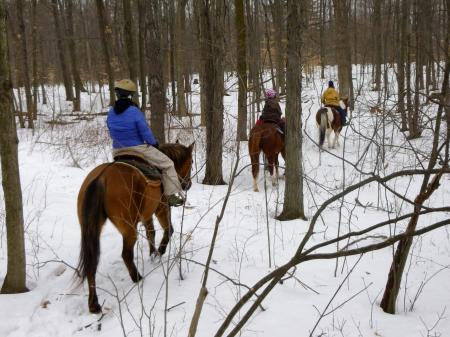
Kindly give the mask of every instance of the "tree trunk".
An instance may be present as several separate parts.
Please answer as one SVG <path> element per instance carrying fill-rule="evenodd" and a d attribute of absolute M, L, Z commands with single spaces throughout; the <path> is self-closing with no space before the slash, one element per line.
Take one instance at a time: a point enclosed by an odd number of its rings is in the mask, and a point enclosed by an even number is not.
<path fill-rule="evenodd" d="M 222 151 L 223 129 L 223 104 L 224 82 L 223 78 L 224 70 L 223 66 L 224 50 L 225 0 L 195 0 L 200 2 L 199 7 L 201 35 L 200 41 L 203 67 L 204 71 L 204 80 L 201 84 L 201 90 L 205 92 L 206 135 L 206 166 L 203 184 L 215 185 L 224 184 L 222 172 Z"/>
<path fill-rule="evenodd" d="M 20 293 L 28 291 L 26 287 L 26 258 L 25 253 L 22 196 L 18 159 L 18 144 L 10 82 L 8 78 L 8 66 L 6 45 L 6 11 L 4 5 L 4 1 L 0 1 L 0 153 L 2 172 L 2 183 L 4 195 L 6 219 L 7 243 L 7 273 L 0 292 L 4 294 L 11 293 Z"/>
<path fill-rule="evenodd" d="M 131 10 L 131 0 L 122 0 L 123 7 L 124 23 L 124 37 L 127 54 L 130 80 L 131 78 L 136 84 L 137 80 L 137 73 L 138 63 L 136 57 L 135 36 L 133 26 L 133 22 Z M 134 98 L 137 99 L 137 96 Z"/>
<path fill-rule="evenodd" d="M 139 73 L 141 93 L 141 110 L 145 113 L 147 106 L 147 94 L 146 77 L 147 71 L 146 73 L 145 50 L 146 32 L 145 21 L 146 9 L 145 0 L 138 0 L 138 36 L 139 58 Z"/>
<path fill-rule="evenodd" d="M 185 73 L 185 58 L 186 54 L 185 43 L 185 9 L 187 0 L 177 0 L 177 6 L 175 16 L 175 29 L 174 33 L 175 43 L 173 44 L 176 58 L 175 71 L 176 80 L 177 102 L 177 109 L 176 109 L 178 116 L 187 116 L 187 111 L 185 95 L 185 81 L 184 77 Z"/>
<path fill-rule="evenodd" d="M 84 91 L 82 82 L 80 76 L 79 70 L 78 61 L 76 50 L 77 50 L 75 40 L 75 32 L 73 16 L 74 9 L 73 6 L 73 0 L 66 0 L 66 7 L 68 31 L 69 54 L 70 56 L 72 72 L 75 86 L 75 98 L 73 110 L 76 111 L 81 111 L 81 91 Z"/>
<path fill-rule="evenodd" d="M 409 253 L 413 241 L 413 237 L 408 237 L 399 241 L 390 269 L 382 300 L 380 306 L 385 312 L 395 314 L 395 304 L 400 289 L 401 281 L 404 269 Z M 424 175 L 420 191 L 414 201 L 414 210 L 415 214 L 411 217 L 405 232 L 410 233 L 415 231 L 419 217 L 419 213 L 424 203 L 439 186 L 439 183 L 442 173 L 438 173 L 429 183 L 430 174 Z M 433 169 L 437 161 L 438 155 L 439 136 L 442 116 L 444 115 L 444 104 L 441 104 L 438 109 L 433 146 L 428 167 L 429 170 Z M 442 85 L 442 93 L 441 97 L 444 98 L 448 93 L 450 66 L 450 61 L 447 60 L 445 70 L 444 81 Z"/>
<path fill-rule="evenodd" d="M 276 36 L 275 40 L 276 54 L 276 75 L 277 85 L 276 89 L 280 94 L 285 93 L 286 87 L 285 59 L 285 51 L 283 39 L 285 38 L 285 28 L 284 10 L 285 6 L 283 0 L 275 0 L 273 5 L 271 6 L 273 10 L 272 14 L 274 22 L 274 28 Z"/>
<path fill-rule="evenodd" d="M 407 118 L 405 108 L 405 57 L 407 45 L 406 33 L 407 25 L 407 15 L 404 14 L 408 12 L 408 9 L 407 11 L 408 1 L 402 1 L 401 10 L 400 5 L 401 0 L 396 0 L 396 10 L 398 21 L 399 28 L 397 34 L 398 57 L 397 66 L 397 73 L 398 95 L 398 111 L 401 117 L 401 131 L 405 131 L 408 129 L 407 124 Z"/>
<path fill-rule="evenodd" d="M 102 47 L 102 53 L 104 56 L 105 65 L 108 78 L 110 99 L 111 106 L 115 102 L 114 87 L 114 76 L 112 67 L 111 62 L 110 51 L 109 47 L 111 39 L 110 37 L 112 32 L 111 26 L 109 24 L 105 14 L 105 10 L 103 0 L 96 0 L 96 5 L 98 18 L 98 22 L 101 41 Z"/>
<path fill-rule="evenodd" d="M 66 100 L 72 101 L 74 100 L 71 77 L 69 73 L 67 64 L 66 59 L 66 53 L 65 44 L 63 38 L 63 32 L 62 27 L 60 21 L 60 15 L 58 5 L 58 0 L 52 0 L 52 11 L 53 15 L 56 34 L 58 54 L 60 62 L 63 80 L 64 85 L 66 93 Z"/>
<path fill-rule="evenodd" d="M 148 80 L 149 82 L 149 99 L 151 115 L 151 124 L 152 130 L 158 142 L 163 144 L 165 141 L 164 122 L 164 117 L 167 112 L 165 89 L 164 72 L 165 67 L 164 60 L 164 56 L 162 46 L 162 28 L 160 19 L 162 14 L 160 9 L 161 5 L 160 1 L 151 0 L 147 0 L 147 25 L 148 29 L 147 34 L 147 40 L 148 44 L 147 51 L 148 58 L 147 61 L 149 68 Z"/>
<path fill-rule="evenodd" d="M 237 141 L 247 141 L 247 78 L 246 31 L 245 19 L 244 2 L 243 0 L 235 0 L 235 20 L 237 39 L 237 49 L 236 53 L 238 81 L 239 85 L 238 98 L 238 109 L 237 132 Z"/>
<path fill-rule="evenodd" d="M 302 35 L 304 27 L 304 8 L 305 4 L 296 0 L 287 0 L 287 38 L 287 78 L 286 126 L 285 144 L 286 148 L 286 179 L 284 201 L 282 213 L 278 217 L 279 220 L 290 220 L 298 218 L 305 219 L 303 199 L 303 178 L 302 155 L 302 119 L 301 92 L 302 88 L 301 83 L 301 73 L 302 57 L 301 53 L 302 43 Z"/>
<path fill-rule="evenodd" d="M 23 56 L 23 66 L 25 94 L 26 98 L 27 114 L 28 128 L 33 128 L 34 126 L 33 120 L 34 114 L 33 110 L 34 107 L 31 92 L 31 86 L 29 67 L 28 51 L 26 34 L 24 18 L 24 5 L 23 0 L 17 0 L 16 3 L 19 31 L 19 39 L 21 43 L 21 47 Z"/>
<path fill-rule="evenodd" d="M 339 91 L 341 95 L 349 98 L 350 106 L 353 110 L 353 93 L 352 74 L 351 51 L 350 41 L 348 29 L 348 20 L 350 8 L 348 0 L 333 0 L 335 12 L 336 22 L 337 38 L 336 55 L 338 67 L 338 71 Z"/>
<path fill-rule="evenodd" d="M 37 120 L 38 93 L 39 84 L 38 81 L 38 71 L 37 60 L 38 54 L 37 33 L 38 35 L 37 28 L 37 0 L 33 0 L 32 3 L 32 53 L 31 51 L 32 59 L 32 74 L 33 96 L 33 120 Z"/>
<path fill-rule="evenodd" d="M 381 73 L 382 51 L 382 34 L 381 29 L 382 31 L 381 14 L 381 4 L 382 0 L 374 0 L 374 6 L 373 21 L 374 33 L 373 35 L 375 39 L 375 78 L 374 83 L 375 85 L 374 90 L 378 91 L 381 90 Z"/>

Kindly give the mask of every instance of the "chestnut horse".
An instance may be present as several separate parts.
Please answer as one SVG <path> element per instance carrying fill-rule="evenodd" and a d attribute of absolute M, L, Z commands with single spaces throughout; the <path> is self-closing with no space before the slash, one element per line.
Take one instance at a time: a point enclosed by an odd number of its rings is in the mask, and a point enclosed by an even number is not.
<path fill-rule="evenodd" d="M 275 186 L 278 178 L 278 156 L 280 152 L 285 159 L 285 150 L 284 137 L 278 130 L 278 126 L 274 123 L 266 123 L 256 124 L 250 132 L 249 142 L 248 140 L 249 154 L 251 159 L 253 180 L 253 188 L 255 192 L 259 191 L 257 184 L 257 179 L 259 171 L 259 155 L 262 150 L 267 159 L 269 171 L 272 178 L 272 185 Z M 274 167 L 275 169 L 275 177 L 274 174 Z"/>
<path fill-rule="evenodd" d="M 82 283 L 87 277 L 89 288 L 89 296 L 88 303 L 90 312 L 95 313 L 101 312 L 101 307 L 97 300 L 95 276 L 100 254 L 100 234 L 106 219 L 110 220 L 123 236 L 122 258 L 134 283 L 142 279 L 134 263 L 134 246 L 137 239 L 137 225 L 140 220 L 144 224 L 150 248 L 150 254 L 164 254 L 168 243 L 173 232 L 173 228 L 170 221 L 170 209 L 164 196 L 160 180 L 149 180 L 137 169 L 129 164 L 118 162 L 102 164 L 93 169 L 85 179 L 80 189 L 78 197 L 78 216 L 81 227 L 81 247 L 78 268 L 78 272 Z M 191 172 L 193 143 L 187 147 L 180 144 L 163 144 L 159 149 L 173 161 L 183 189 L 188 190 L 191 185 Z M 157 251 L 155 245 L 155 233 L 152 217 L 155 214 L 165 232 Z"/>
<path fill-rule="evenodd" d="M 328 147 L 335 149 L 336 143 L 339 147 L 339 135 L 342 128 L 341 116 L 338 110 L 331 106 L 327 106 L 318 110 L 316 114 L 316 119 L 317 125 L 319 129 L 319 145 L 322 149 L 325 138 L 325 134 L 327 137 Z M 348 103 L 348 99 L 344 97 L 344 99 L 340 101 L 342 108 L 347 112 Z M 334 137 L 333 144 L 331 144 L 330 137 L 334 130 Z"/>

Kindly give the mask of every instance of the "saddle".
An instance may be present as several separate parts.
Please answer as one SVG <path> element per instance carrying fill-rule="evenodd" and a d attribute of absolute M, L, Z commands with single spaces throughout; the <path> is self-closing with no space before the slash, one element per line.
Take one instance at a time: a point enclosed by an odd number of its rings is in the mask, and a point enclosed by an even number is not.
<path fill-rule="evenodd" d="M 125 150 L 121 151 L 117 151 L 114 157 L 114 161 L 127 164 L 132 166 L 136 168 L 143 173 L 145 177 L 151 180 L 161 180 L 161 171 L 157 168 L 151 165 L 145 158 L 141 153 L 135 151 L 129 150 Z"/>
<path fill-rule="evenodd" d="M 284 136 L 284 132 L 277 122 L 272 120 L 264 120 L 258 119 L 255 125 L 261 125 L 266 123 L 271 124 L 275 124 L 276 126 L 276 131 L 282 135 Z"/>

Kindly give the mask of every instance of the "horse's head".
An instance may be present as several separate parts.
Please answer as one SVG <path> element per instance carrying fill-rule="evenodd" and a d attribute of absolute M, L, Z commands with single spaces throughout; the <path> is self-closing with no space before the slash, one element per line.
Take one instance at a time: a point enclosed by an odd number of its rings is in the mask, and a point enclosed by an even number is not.
<path fill-rule="evenodd" d="M 184 145 L 178 143 L 172 144 L 164 144 L 160 146 L 160 150 L 170 158 L 174 163 L 175 169 L 177 172 L 183 190 L 188 190 L 192 184 L 191 179 L 192 157 L 192 153 L 195 142 L 188 146 L 184 146 Z"/>

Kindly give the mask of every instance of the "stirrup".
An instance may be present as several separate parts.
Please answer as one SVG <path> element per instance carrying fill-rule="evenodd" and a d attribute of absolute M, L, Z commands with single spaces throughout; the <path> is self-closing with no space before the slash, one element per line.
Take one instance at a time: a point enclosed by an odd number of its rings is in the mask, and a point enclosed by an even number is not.
<path fill-rule="evenodd" d="M 178 207 L 183 205 L 185 201 L 184 198 L 181 197 L 175 194 L 173 194 L 169 196 L 168 195 L 167 199 L 169 206 Z"/>

